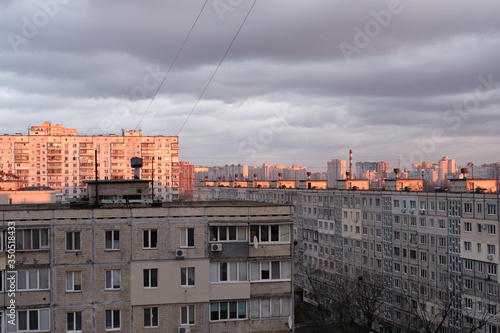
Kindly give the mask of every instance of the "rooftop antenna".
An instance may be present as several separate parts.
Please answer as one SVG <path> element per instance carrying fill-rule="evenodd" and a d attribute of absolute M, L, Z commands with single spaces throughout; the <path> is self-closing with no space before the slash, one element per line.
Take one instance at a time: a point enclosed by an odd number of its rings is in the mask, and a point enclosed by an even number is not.
<path fill-rule="evenodd" d="M 95 176 L 96 194 L 96 206 L 100 205 L 99 204 L 98 187 L 98 171 L 97 154 L 97 150 L 95 150 Z"/>

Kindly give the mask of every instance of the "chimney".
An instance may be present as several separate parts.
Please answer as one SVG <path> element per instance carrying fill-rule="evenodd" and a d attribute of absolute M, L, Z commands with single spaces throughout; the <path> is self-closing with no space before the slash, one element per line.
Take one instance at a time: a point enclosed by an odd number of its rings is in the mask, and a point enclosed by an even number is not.
<path fill-rule="evenodd" d="M 257 174 L 254 174 L 254 178 L 256 182 L 257 180 Z"/>
<path fill-rule="evenodd" d="M 399 168 L 395 168 L 394 170 L 396 177 L 396 179 L 398 179 L 398 175 L 400 171 L 400 169 Z"/>
<path fill-rule="evenodd" d="M 350 149 L 349 152 L 349 178 L 347 179 L 352 179 L 353 174 L 352 173 L 352 149 Z"/>
<path fill-rule="evenodd" d="M 282 173 L 278 173 L 279 179 L 281 182 L 282 178 Z"/>
<path fill-rule="evenodd" d="M 310 180 L 311 172 L 307 172 L 308 180 Z"/>
<path fill-rule="evenodd" d="M 235 181 L 238 181 L 238 174 L 235 174 Z"/>

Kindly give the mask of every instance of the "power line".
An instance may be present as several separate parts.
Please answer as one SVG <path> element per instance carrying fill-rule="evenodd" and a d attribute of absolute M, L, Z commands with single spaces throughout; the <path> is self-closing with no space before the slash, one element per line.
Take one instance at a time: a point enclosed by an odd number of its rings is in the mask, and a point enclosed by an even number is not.
<path fill-rule="evenodd" d="M 226 51 L 216 68 L 196 102 L 185 120 L 177 133 L 178 137 L 180 133 L 189 119 L 192 114 L 203 96 L 210 84 L 217 72 L 222 63 L 226 57 L 235 40 L 239 34 L 242 28 L 250 14 L 255 5 L 257 1 L 258 0 L 254 0 L 254 1 L 243 21 L 232 40 Z"/>
<path fill-rule="evenodd" d="M 190 30 L 173 60 L 167 72 L 163 78 L 155 93 L 142 116 L 140 120 L 135 129 L 136 130 L 137 130 L 145 116 L 149 110 L 158 93 L 167 77 L 169 74 L 177 59 L 184 47 L 193 30 L 201 15 L 208 1 L 209 0 L 206 0 L 198 14 Z"/>

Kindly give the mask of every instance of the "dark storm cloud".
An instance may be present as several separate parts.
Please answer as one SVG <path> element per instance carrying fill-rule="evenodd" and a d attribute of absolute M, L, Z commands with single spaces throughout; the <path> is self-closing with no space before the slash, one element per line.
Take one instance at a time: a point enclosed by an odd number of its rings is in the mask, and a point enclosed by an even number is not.
<path fill-rule="evenodd" d="M 359 160 L 394 160 L 396 156 L 418 148 L 422 140 L 432 138 L 433 130 L 440 130 L 443 138 L 425 160 L 434 161 L 445 155 L 466 161 L 491 162 L 491 150 L 497 149 L 500 96 L 500 19 L 500 3 L 492 0 L 467 1 L 305 1 L 292 3 L 288 0 L 258 1 L 198 105 L 188 117 L 254 1 L 209 0 L 176 62 L 149 111 L 145 113 L 151 99 L 182 44 L 205 1 L 84 1 L 42 0 L 38 2 L 24 1 L 4 1 L 0 5 L 0 133 L 26 132 L 26 128 L 46 120 L 79 128 L 81 133 L 92 134 L 115 133 L 140 126 L 145 134 L 176 134 L 185 122 L 181 134 L 181 155 L 198 164 L 219 164 L 245 162 L 253 148 L 253 163 L 294 163 L 323 168 L 331 158 L 344 158 L 348 149 L 353 147 Z M 490 77 L 491 81 L 479 99 L 475 94 L 479 84 Z M 469 109 L 461 112 L 454 105 L 467 103 Z"/>

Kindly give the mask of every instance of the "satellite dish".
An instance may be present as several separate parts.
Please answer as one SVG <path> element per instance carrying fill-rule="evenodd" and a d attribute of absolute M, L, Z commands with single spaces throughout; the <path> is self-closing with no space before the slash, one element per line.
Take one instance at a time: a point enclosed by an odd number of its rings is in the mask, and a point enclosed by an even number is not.
<path fill-rule="evenodd" d="M 253 241 L 255 249 L 258 249 L 258 240 L 257 236 L 254 236 Z"/>

